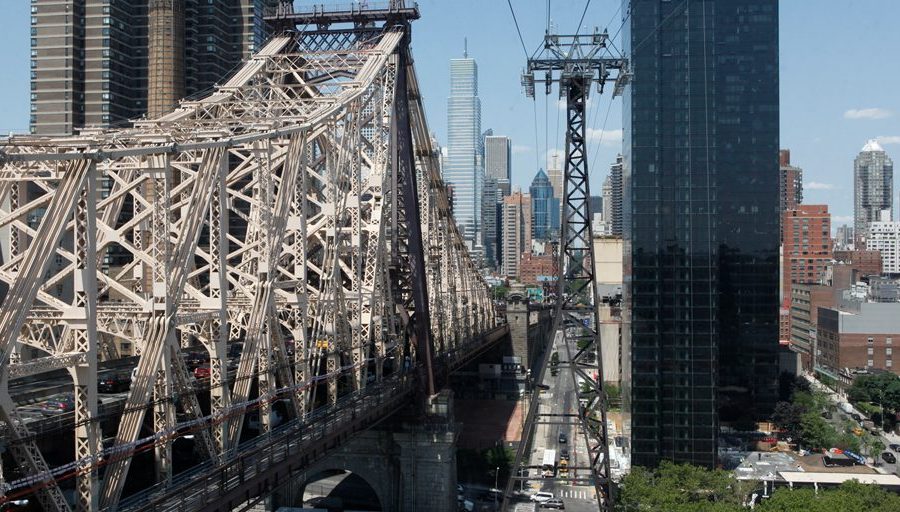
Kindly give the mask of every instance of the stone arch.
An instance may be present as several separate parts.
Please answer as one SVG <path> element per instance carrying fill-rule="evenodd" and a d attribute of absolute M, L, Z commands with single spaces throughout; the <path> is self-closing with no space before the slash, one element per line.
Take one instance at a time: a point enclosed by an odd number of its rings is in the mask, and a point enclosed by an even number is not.
<path fill-rule="evenodd" d="M 308 483 L 315 480 L 319 475 L 340 472 L 347 472 L 355 475 L 367 483 L 377 497 L 383 511 L 399 510 L 398 498 L 401 469 L 395 453 L 395 448 L 391 433 L 373 430 L 364 432 L 354 439 L 297 475 L 292 483 L 279 489 L 272 494 L 270 508 L 275 511 L 279 507 L 300 506 Z"/>

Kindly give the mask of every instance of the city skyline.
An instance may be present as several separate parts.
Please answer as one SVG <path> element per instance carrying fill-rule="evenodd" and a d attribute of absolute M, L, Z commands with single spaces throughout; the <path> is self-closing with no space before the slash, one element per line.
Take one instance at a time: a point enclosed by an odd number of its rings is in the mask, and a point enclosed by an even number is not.
<path fill-rule="evenodd" d="M 900 100 L 892 91 L 898 71 L 882 64 L 893 60 L 889 49 L 900 47 L 900 33 L 889 28 L 889 20 L 900 18 L 900 4 L 886 0 L 871 0 L 865 9 L 850 9 L 846 1 L 828 0 L 812 11 L 799 3 L 784 1 L 780 7 L 781 42 L 781 147 L 792 149 L 793 163 L 805 170 L 804 202 L 831 205 L 833 227 L 852 223 L 852 163 L 859 149 L 868 139 L 879 137 L 888 154 L 900 154 Z M 446 128 L 439 120 L 445 118 L 449 84 L 448 59 L 462 55 L 464 38 L 468 38 L 468 52 L 482 64 L 483 125 L 512 138 L 512 184 L 526 189 L 538 167 L 548 168 L 544 155 L 546 147 L 562 148 L 562 133 L 556 136 L 557 117 L 564 116 L 552 94 L 546 107 L 541 93 L 535 105 L 522 94 L 519 77 L 525 59 L 506 3 L 499 2 L 419 0 L 423 18 L 417 22 L 412 52 L 430 57 L 418 60 L 420 82 L 426 92 L 424 102 L 439 142 L 446 144 Z M 25 2 L 12 2 L 1 21 L 0 40 L 8 50 L 0 56 L 6 78 L 0 85 L 0 94 L 9 100 L 0 106 L 0 132 L 27 132 L 29 115 L 29 5 Z M 590 107 L 591 127 L 598 131 L 609 107 L 608 136 L 601 145 L 595 137 L 588 151 L 591 156 L 591 189 L 598 191 L 621 146 L 621 101 L 593 95 Z M 545 3 L 536 0 L 513 2 L 526 44 L 534 47 L 545 30 Z M 585 16 L 585 27 L 609 25 L 611 35 L 621 25 L 620 2 L 592 2 Z M 829 66 L 833 59 L 852 61 L 865 68 L 883 68 L 882 80 L 871 80 L 861 74 L 843 74 L 837 87 L 819 87 L 834 80 Z M 550 12 L 560 31 L 573 31 L 583 4 L 554 2 Z M 851 26 L 854 36 L 825 52 L 813 48 L 808 41 L 827 39 L 836 26 Z M 534 133 L 534 114 L 542 124 L 545 110 L 549 113 L 548 133 Z M 481 13 L 472 19 L 466 14 L 476 9 Z M 868 15 L 873 10 L 882 14 L 876 17 Z"/>

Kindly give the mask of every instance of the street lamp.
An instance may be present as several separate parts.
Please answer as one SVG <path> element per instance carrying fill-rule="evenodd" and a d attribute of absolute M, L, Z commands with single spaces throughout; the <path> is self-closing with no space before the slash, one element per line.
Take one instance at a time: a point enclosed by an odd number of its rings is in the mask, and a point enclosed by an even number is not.
<path fill-rule="evenodd" d="M 499 470 L 499 466 L 498 465 L 495 469 L 495 484 L 494 489 L 495 491 L 498 487 Z M 492 492 L 491 494 L 493 495 L 494 499 L 495 508 L 496 510 L 497 500 L 497 492 Z"/>

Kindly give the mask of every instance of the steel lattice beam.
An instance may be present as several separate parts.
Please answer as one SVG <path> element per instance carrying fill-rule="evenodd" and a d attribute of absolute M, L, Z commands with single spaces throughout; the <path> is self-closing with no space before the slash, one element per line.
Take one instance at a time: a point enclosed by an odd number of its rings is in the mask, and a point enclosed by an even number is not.
<path fill-rule="evenodd" d="M 381 381 L 392 358 L 392 373 L 423 370 L 422 393 L 434 392 L 431 357 L 466 358 L 472 340 L 498 326 L 488 287 L 469 256 L 455 225 L 428 132 L 408 45 L 408 24 L 391 22 L 384 25 L 311 31 L 276 37 L 210 96 L 182 103 L 174 112 L 121 129 L 85 130 L 73 137 L 15 136 L 0 146 L 0 227 L 9 228 L 9 260 L 0 264 L 0 278 L 11 290 L 0 309 L 0 387 L 10 379 L 72 364 L 77 460 L 59 468 L 48 468 L 11 399 L 0 400 L 0 418 L 14 443 L 11 448 L 30 475 L 3 484 L 8 497 L 39 491 L 45 509 L 68 509 L 55 481 L 60 475 L 77 474 L 77 506 L 81 510 L 118 507 L 134 453 L 153 448 L 161 485 L 169 485 L 172 440 L 193 433 L 214 463 L 240 452 L 241 431 L 247 416 L 258 410 L 265 430 L 274 401 L 287 399 L 290 419 L 305 420 L 322 403 L 335 405 L 346 394 L 369 392 L 368 383 Z M 115 358 L 121 343 L 129 343 L 140 357 L 112 448 L 101 448 L 96 396 L 97 357 Z M 182 350 L 207 350 L 211 366 L 209 382 L 192 384 Z M 244 346 L 237 368 L 229 372 L 225 353 L 238 341 Z M 35 348 L 45 356 L 32 361 L 22 360 L 16 346 Z M 204 415 L 196 398 L 197 392 L 209 393 L 210 413 Z M 409 266 L 395 265 L 390 248 L 401 247 Z M 140 436 L 146 419 L 152 419 L 154 434 Z"/>

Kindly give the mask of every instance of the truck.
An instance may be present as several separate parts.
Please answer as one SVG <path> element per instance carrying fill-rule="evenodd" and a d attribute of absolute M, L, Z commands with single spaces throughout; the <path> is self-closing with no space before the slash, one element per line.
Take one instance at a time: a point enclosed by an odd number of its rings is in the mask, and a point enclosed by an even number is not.
<path fill-rule="evenodd" d="M 839 409 L 848 415 L 852 414 L 854 411 L 852 406 L 847 402 L 839 402 L 838 405 Z"/>
<path fill-rule="evenodd" d="M 544 451 L 541 468 L 543 478 L 553 478 L 556 473 L 556 450 L 552 449 L 545 449 Z"/>

